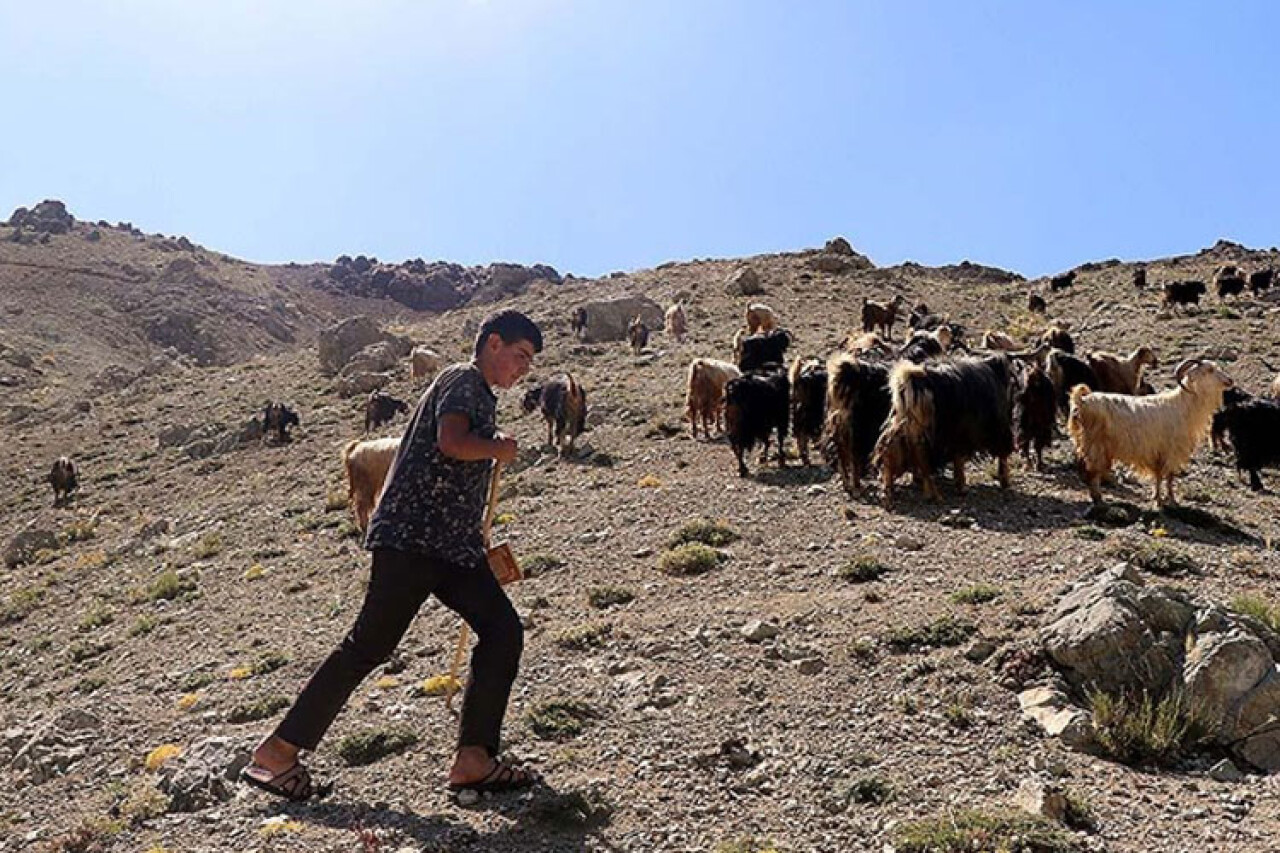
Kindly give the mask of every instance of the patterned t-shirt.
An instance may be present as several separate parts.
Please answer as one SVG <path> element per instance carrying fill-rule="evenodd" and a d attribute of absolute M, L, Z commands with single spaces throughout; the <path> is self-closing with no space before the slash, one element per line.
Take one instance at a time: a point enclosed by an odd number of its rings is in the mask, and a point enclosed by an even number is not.
<path fill-rule="evenodd" d="M 367 550 L 382 547 L 424 554 L 453 562 L 472 562 L 485 559 L 481 525 L 493 460 L 461 461 L 442 455 L 437 444 L 438 425 L 444 414 L 457 413 L 468 416 L 470 432 L 488 440 L 496 434 L 496 397 L 475 363 L 454 364 L 442 371 L 421 398 L 413 414 L 390 471 L 387 484 L 371 520 L 365 542 Z"/>

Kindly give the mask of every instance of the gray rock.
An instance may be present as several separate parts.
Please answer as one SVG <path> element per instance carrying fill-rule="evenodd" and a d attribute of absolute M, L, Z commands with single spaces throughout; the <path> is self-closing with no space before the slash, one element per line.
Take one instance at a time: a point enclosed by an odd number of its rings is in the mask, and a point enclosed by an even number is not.
<path fill-rule="evenodd" d="M 1260 639 L 1239 629 L 1234 629 L 1227 632 L 1202 634 L 1194 637 L 1194 644 L 1187 653 L 1183 676 L 1186 696 L 1190 706 L 1198 709 L 1217 725 L 1226 720 L 1229 712 L 1268 675 L 1274 671 L 1275 667 L 1268 649 Z M 1233 742 L 1239 734 L 1234 725 L 1226 725 L 1219 730 L 1220 742 Z"/>
<path fill-rule="evenodd" d="M 320 369 L 326 375 L 335 375 L 359 352 L 370 345 L 385 342 L 402 356 L 407 355 L 413 345 L 407 337 L 394 335 L 382 331 L 374 320 L 364 315 L 350 318 L 321 331 L 317 338 L 317 350 Z"/>
<path fill-rule="evenodd" d="M 1209 769 L 1209 774 L 1212 779 L 1222 782 L 1236 782 L 1241 781 L 1245 778 L 1245 774 L 1229 759 L 1225 758 L 1215 764 Z"/>
<path fill-rule="evenodd" d="M 13 568 L 31 562 L 41 550 L 57 549 L 58 545 L 57 534 L 53 531 L 39 526 L 31 526 L 15 534 L 4 547 L 3 560 L 6 567 Z"/>
<path fill-rule="evenodd" d="M 585 314 L 585 324 L 576 330 L 576 334 L 583 343 L 590 343 L 626 340 L 628 327 L 637 314 L 650 329 L 661 329 L 665 318 L 661 307 L 648 297 L 635 295 L 585 303 L 576 309 Z"/>
<path fill-rule="evenodd" d="M 229 737 L 210 737 L 193 743 L 181 756 L 165 765 L 159 772 L 159 789 L 170 796 L 170 810 L 180 812 L 196 811 L 231 799 L 234 793 L 233 784 L 241 771 L 251 760 L 252 745 L 246 741 L 238 741 Z"/>
<path fill-rule="evenodd" d="M 66 772 L 74 764 L 91 753 L 103 725 L 95 715 L 79 709 L 69 709 L 34 734 L 28 741 L 18 748 L 10 762 L 11 768 L 22 773 L 31 784 L 40 784 Z M 13 738 L 19 738 L 18 731 L 13 731 Z"/>
<path fill-rule="evenodd" d="M 749 622 L 741 629 L 741 633 L 747 641 L 755 643 L 778 636 L 780 630 L 777 625 L 757 619 Z"/>
<path fill-rule="evenodd" d="M 990 657 L 996 651 L 996 645 L 992 642 L 988 640 L 978 639 L 971 643 L 964 653 L 965 658 L 976 663 L 980 663 Z"/>
<path fill-rule="evenodd" d="M 763 294 L 764 288 L 758 274 L 751 267 L 741 267 L 733 272 L 726 280 L 724 289 L 727 294 L 738 296 L 751 296 Z"/>
<path fill-rule="evenodd" d="M 1065 795 L 1059 788 L 1040 779 L 1028 778 L 1021 783 L 1013 799 L 1014 805 L 1031 814 L 1061 822 L 1065 817 L 1068 806 Z"/>
<path fill-rule="evenodd" d="M 1086 711 L 1073 705 L 1065 694 L 1051 687 L 1035 687 L 1024 691 L 1017 696 L 1024 716 L 1033 721 L 1049 736 L 1060 738 L 1065 745 L 1072 749 L 1087 750 L 1093 746 L 1091 718 Z"/>

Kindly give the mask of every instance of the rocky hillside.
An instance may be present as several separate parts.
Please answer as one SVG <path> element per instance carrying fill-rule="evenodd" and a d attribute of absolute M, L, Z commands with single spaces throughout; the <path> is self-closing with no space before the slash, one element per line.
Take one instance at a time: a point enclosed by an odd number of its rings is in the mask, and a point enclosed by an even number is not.
<path fill-rule="evenodd" d="M 1049 736 L 1022 711 L 1021 692 L 1073 688 L 1045 655 L 1043 638 L 1068 587 L 1127 561 L 1126 583 L 1177 586 L 1176 605 L 1189 613 L 1202 601 L 1259 612 L 1280 603 L 1277 499 L 1239 484 L 1228 457 L 1202 448 L 1179 488 L 1192 512 L 1085 517 L 1088 501 L 1061 439 L 1042 474 L 1016 465 L 1010 491 L 997 489 L 990 463 L 971 465 L 969 494 L 930 504 L 908 485 L 891 511 L 875 490 L 847 497 L 827 467 L 758 466 L 743 480 L 724 441 L 691 440 L 682 419 L 684 370 L 693 356 L 725 356 L 747 298 L 725 286 L 748 268 L 803 354 L 825 355 L 856 324 L 863 296 L 920 299 L 976 332 L 995 327 L 1026 337 L 1044 322 L 1024 311 L 1026 290 L 1046 284 L 980 265 L 876 267 L 838 242 L 819 251 L 673 264 L 600 279 L 458 274 L 457 301 L 442 312 L 417 312 L 366 288 L 441 275 L 442 265 L 345 260 L 333 265 L 265 267 L 242 263 L 183 241 L 100 224 L 41 231 L 24 217 L 0 231 L 0 357 L 6 454 L 0 544 L 11 546 L 0 576 L 0 850 L 829 851 L 1015 848 L 1042 850 L 1272 850 L 1280 821 L 1276 784 L 1218 746 L 1171 749 L 1161 769 L 1138 768 Z M 457 726 L 442 700 L 421 688 L 446 669 L 459 626 L 439 605 L 426 606 L 398 653 L 360 688 L 312 762 L 337 789 L 320 803 L 283 805 L 225 780 L 355 618 L 368 566 L 347 512 L 338 451 L 363 428 L 360 397 L 344 397 L 317 361 L 316 331 L 356 313 L 455 359 L 467 352 L 476 323 L 495 303 L 526 309 L 548 332 L 536 376 L 571 369 L 589 391 L 590 427 L 571 460 L 549 452 L 541 419 L 519 413 L 520 388 L 503 395 L 499 415 L 524 448 L 504 485 L 501 529 L 532 575 L 511 591 L 527 627 L 525 660 L 508 719 L 509 751 L 545 775 L 548 786 L 526 795 L 470 803 L 451 800 L 441 783 Z M 1179 359 L 1210 351 L 1242 386 L 1261 392 L 1280 358 L 1276 299 L 1246 297 L 1170 317 L 1158 307 L 1160 281 L 1210 277 L 1217 264 L 1280 265 L 1280 255 L 1223 243 L 1193 255 L 1145 261 L 1150 286 L 1135 290 L 1130 262 L 1083 263 L 1071 289 L 1047 295 L 1051 315 L 1073 319 L 1083 349 L 1155 346 L 1162 364 L 1151 380 L 1166 386 Z M 567 325 L 575 305 L 622 294 L 687 299 L 691 336 L 681 344 L 657 334 L 638 358 L 621 343 L 578 344 Z M 291 443 L 260 442 L 247 425 L 265 398 L 288 400 L 302 416 Z M 44 475 L 61 453 L 80 463 L 82 489 L 57 508 Z M 1146 508 L 1147 485 L 1121 474 L 1107 496 Z M 416 400 L 406 363 L 389 378 L 388 392 Z M 710 551 L 673 549 L 682 540 L 709 541 Z"/>

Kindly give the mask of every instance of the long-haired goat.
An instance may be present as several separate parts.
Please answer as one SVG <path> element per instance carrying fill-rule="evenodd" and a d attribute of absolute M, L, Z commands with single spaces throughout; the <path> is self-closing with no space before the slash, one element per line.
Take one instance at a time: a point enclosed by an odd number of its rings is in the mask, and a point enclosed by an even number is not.
<path fill-rule="evenodd" d="M 1102 351 L 1090 352 L 1087 361 L 1097 380 L 1097 386 L 1091 386 L 1095 390 L 1113 393 L 1136 394 L 1141 383 L 1144 369 L 1158 367 L 1158 359 L 1153 349 L 1147 346 L 1140 346 L 1127 356 L 1122 357 L 1113 353 Z"/>
<path fill-rule="evenodd" d="M 696 358 L 690 363 L 687 374 L 686 395 L 687 414 L 693 439 L 697 439 L 699 420 L 705 436 L 710 437 L 713 426 L 723 431 L 724 395 L 726 383 L 742 375 L 737 367 L 728 362 L 707 358 Z"/>
<path fill-rule="evenodd" d="M 847 336 L 842 346 L 843 350 L 854 357 L 865 358 L 876 360 L 893 360 L 896 356 L 896 349 L 879 336 L 879 334 L 873 332 L 860 334 L 852 333 Z"/>
<path fill-rule="evenodd" d="M 1255 398 L 1228 406 L 1215 417 L 1215 426 L 1220 416 L 1235 453 L 1235 464 L 1238 471 L 1248 472 L 1251 490 L 1266 491 L 1258 473 L 1261 468 L 1277 465 L 1280 461 L 1280 442 L 1275 438 L 1280 432 L 1280 402 L 1263 398 Z"/>
<path fill-rule="evenodd" d="M 1017 425 L 1016 442 L 1028 464 L 1034 452 L 1036 470 L 1043 470 L 1043 450 L 1052 444 L 1056 422 L 1057 403 L 1053 384 L 1044 369 L 1034 364 L 1026 373 L 1020 385 L 1016 401 Z"/>
<path fill-rule="evenodd" d="M 664 333 L 678 342 L 683 342 L 687 332 L 687 316 L 682 302 L 677 302 L 667 308 L 664 314 Z"/>
<path fill-rule="evenodd" d="M 826 414 L 828 377 L 826 366 L 816 358 L 804 358 L 798 356 L 794 361 L 789 372 L 792 432 L 796 440 L 800 458 L 805 467 L 810 464 L 809 443 L 818 441 L 822 432 Z"/>
<path fill-rule="evenodd" d="M 1224 451 L 1228 448 L 1227 437 L 1227 422 L 1226 413 L 1230 408 L 1256 398 L 1252 394 L 1239 387 L 1227 388 L 1223 395 L 1222 405 L 1212 418 L 1210 432 L 1211 449 L 1215 451 Z"/>
<path fill-rule="evenodd" d="M 744 373 L 770 366 L 776 366 L 780 369 L 784 369 L 786 351 L 792 341 L 792 335 L 784 329 L 776 328 L 769 331 L 747 336 L 742 339 L 738 361 L 739 370 Z"/>
<path fill-rule="evenodd" d="M 1002 354 L 979 359 L 964 359 L 948 363 L 920 365 L 900 361 L 889 378 L 893 409 L 876 446 L 875 459 L 880 465 L 886 506 L 892 501 L 894 480 L 909 467 L 922 482 L 926 497 L 935 500 L 940 498 L 933 472 L 946 463 L 952 463 L 957 491 L 965 491 L 965 461 L 981 452 L 997 457 L 999 485 L 1009 486 L 1008 458 L 1014 450 L 1012 414 L 1011 361 Z"/>
<path fill-rule="evenodd" d="M 837 353 L 828 359 L 828 413 L 826 433 L 829 448 L 839 470 L 845 490 L 852 494 L 861 488 L 861 478 L 868 468 L 876 442 L 890 412 L 889 368 L 884 364 L 866 361 L 844 353 Z"/>
<path fill-rule="evenodd" d="M 1224 264 L 1217 268 L 1213 279 L 1216 292 L 1219 298 L 1223 299 L 1228 296 L 1238 296 L 1246 289 L 1247 282 L 1240 268 L 1232 264 Z"/>
<path fill-rule="evenodd" d="M 48 479 L 54 493 L 54 505 L 59 507 L 78 487 L 78 470 L 74 461 L 65 455 L 56 459 L 51 468 Z"/>
<path fill-rule="evenodd" d="M 349 503 L 358 527 L 363 533 L 367 529 L 370 518 L 376 506 L 401 443 L 401 436 L 369 440 L 353 440 L 344 447 L 341 457 L 348 485 Z"/>
<path fill-rule="evenodd" d="M 637 315 L 629 324 L 627 330 L 627 338 L 633 353 L 638 356 L 647 344 L 650 332 L 649 328 L 640 315 Z"/>
<path fill-rule="evenodd" d="M 1259 295 L 1265 290 L 1269 289 L 1273 284 L 1275 272 L 1273 268 L 1268 267 L 1251 272 L 1248 277 L 1248 286 L 1255 296 Z"/>
<path fill-rule="evenodd" d="M 762 303 L 753 303 L 748 305 L 745 312 L 745 322 L 748 333 L 753 334 L 770 331 L 778 327 L 776 314 L 770 306 Z"/>
<path fill-rule="evenodd" d="M 522 407 L 526 414 L 539 408 L 547 426 L 547 444 L 556 446 L 560 456 L 564 457 L 572 454 L 575 440 L 585 429 L 587 410 L 586 391 L 571 373 L 554 374 L 546 382 L 532 386 L 526 393 L 522 401 Z M 567 435 L 567 447 L 564 441 Z"/>
<path fill-rule="evenodd" d="M 1232 379 L 1212 361 L 1193 359 L 1182 362 L 1175 371 L 1176 387 L 1150 396 L 1137 396 L 1089 391 L 1086 386 L 1076 386 L 1071 390 L 1068 428 L 1091 498 L 1096 505 L 1102 502 L 1100 484 L 1115 462 L 1124 464 L 1155 480 L 1154 499 L 1157 506 L 1163 505 L 1161 485 L 1165 485 L 1167 503 L 1175 503 L 1173 479 L 1186 465 L 1195 449 L 1209 429 L 1213 415 L 1221 404 L 1224 390 L 1232 386 Z"/>
<path fill-rule="evenodd" d="M 1023 348 L 1012 337 L 1003 332 L 992 330 L 988 330 L 983 335 L 981 342 L 981 347 L 987 350 L 1012 352 L 1021 350 Z"/>
<path fill-rule="evenodd" d="M 767 457 L 771 434 L 776 430 L 778 467 L 785 466 L 785 446 L 789 417 L 789 381 L 787 373 L 781 366 L 771 365 L 771 367 L 748 373 L 732 380 L 725 386 L 725 421 L 726 431 L 737 460 L 739 476 L 745 477 L 749 474 L 744 458 L 758 442 L 764 445 L 762 460 Z"/>
<path fill-rule="evenodd" d="M 915 331 L 899 352 L 899 358 L 919 364 L 933 358 L 938 358 L 948 352 L 953 342 L 953 332 L 949 325 L 944 324 L 937 327 L 932 332 Z"/>
<path fill-rule="evenodd" d="M 1098 378 L 1087 361 L 1059 349 L 1051 349 L 1046 358 L 1046 371 L 1053 385 L 1059 408 L 1064 414 L 1069 410 L 1069 391 L 1078 385 L 1083 385 L 1092 390 L 1098 390 Z"/>
<path fill-rule="evenodd" d="M 1041 337 L 1041 343 L 1069 354 L 1075 355 L 1075 343 L 1069 331 L 1069 325 L 1066 321 L 1056 320 L 1048 325 Z"/>

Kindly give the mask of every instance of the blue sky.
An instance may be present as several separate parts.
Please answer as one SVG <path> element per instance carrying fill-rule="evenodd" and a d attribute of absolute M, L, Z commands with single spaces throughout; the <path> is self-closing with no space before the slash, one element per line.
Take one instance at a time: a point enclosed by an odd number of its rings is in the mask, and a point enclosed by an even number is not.
<path fill-rule="evenodd" d="M 548 262 L 564 272 L 591 275 L 698 257 L 728 257 L 814 246 L 839 233 L 879 264 L 973 260 L 1036 275 L 1107 257 L 1137 259 L 1196 251 L 1222 237 L 1264 248 L 1280 242 L 1280 67 L 1272 43 L 1280 32 L 1280 4 L 1265 2 L 722 2 L 718 0 L 364 0 L 174 2 L 170 0 L 69 0 L 45 4 L 0 0 L 0 215 L 47 197 L 62 198 L 82 219 L 130 220 L 145 230 L 181 235 L 254 262 L 329 260 L 342 253 L 476 262 Z"/>

